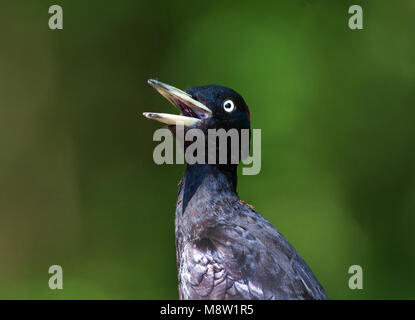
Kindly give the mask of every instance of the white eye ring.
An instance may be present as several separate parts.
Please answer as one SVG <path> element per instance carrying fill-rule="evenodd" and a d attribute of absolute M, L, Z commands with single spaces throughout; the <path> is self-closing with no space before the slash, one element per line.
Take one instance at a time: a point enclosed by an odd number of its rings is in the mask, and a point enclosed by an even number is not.
<path fill-rule="evenodd" d="M 231 100 L 226 100 L 223 104 L 224 110 L 227 112 L 231 112 L 235 109 L 234 102 Z"/>

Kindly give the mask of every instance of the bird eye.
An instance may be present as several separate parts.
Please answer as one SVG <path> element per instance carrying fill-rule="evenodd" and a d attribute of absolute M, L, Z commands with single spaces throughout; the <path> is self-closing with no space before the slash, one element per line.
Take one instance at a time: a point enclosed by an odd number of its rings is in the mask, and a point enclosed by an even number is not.
<path fill-rule="evenodd" d="M 226 100 L 223 104 L 223 106 L 226 112 L 231 112 L 235 109 L 234 102 L 231 100 Z"/>

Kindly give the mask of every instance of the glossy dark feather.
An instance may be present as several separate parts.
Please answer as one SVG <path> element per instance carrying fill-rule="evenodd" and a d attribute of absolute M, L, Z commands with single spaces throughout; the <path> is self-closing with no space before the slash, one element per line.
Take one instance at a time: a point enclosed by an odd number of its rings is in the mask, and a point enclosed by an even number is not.
<path fill-rule="evenodd" d="M 203 176 L 200 184 L 183 213 L 181 200 L 186 188 L 186 179 L 179 191 L 179 199 L 176 211 L 176 233 L 177 259 L 179 274 L 179 293 L 181 299 L 327 299 L 327 296 L 309 268 L 296 251 L 271 223 L 239 199 L 226 175 L 210 166 L 206 173 L 198 169 Z"/>

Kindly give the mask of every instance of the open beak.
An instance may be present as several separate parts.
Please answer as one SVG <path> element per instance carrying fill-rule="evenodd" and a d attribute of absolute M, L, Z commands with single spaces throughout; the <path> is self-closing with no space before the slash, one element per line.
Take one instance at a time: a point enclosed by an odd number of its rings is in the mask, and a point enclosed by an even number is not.
<path fill-rule="evenodd" d="M 194 126 L 211 115 L 212 111 L 202 103 L 194 99 L 192 96 L 185 92 L 172 86 L 168 85 L 156 80 L 151 79 L 147 82 L 152 86 L 162 95 L 181 111 L 180 115 L 161 113 L 144 112 L 143 115 L 148 118 L 170 125 L 176 125 L 177 123 L 181 123 L 188 127 L 192 127 Z"/>

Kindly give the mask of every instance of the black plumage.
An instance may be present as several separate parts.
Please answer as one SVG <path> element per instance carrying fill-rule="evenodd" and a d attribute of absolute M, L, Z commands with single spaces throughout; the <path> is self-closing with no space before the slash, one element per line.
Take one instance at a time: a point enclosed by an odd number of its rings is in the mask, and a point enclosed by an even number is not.
<path fill-rule="evenodd" d="M 327 299 L 326 294 L 308 266 L 295 250 L 273 225 L 251 207 L 239 199 L 236 191 L 237 179 L 237 164 L 199 164 L 187 165 L 184 177 L 180 183 L 175 218 L 176 252 L 179 284 L 179 295 L 181 299 Z M 170 101 L 181 109 L 183 116 L 190 116 L 200 120 L 189 127 L 201 128 L 205 133 L 208 128 L 239 129 L 250 128 L 250 118 L 249 111 L 242 97 L 231 89 L 220 86 L 208 86 L 191 88 L 185 92 L 188 97 L 183 96 L 184 92 L 151 79 L 151 84 Z M 174 123 L 164 119 L 160 120 L 159 115 L 153 113 L 144 115 L 168 124 L 174 132 Z M 230 112 L 223 111 L 224 102 L 229 100 L 235 104 L 235 108 Z M 197 104 L 210 108 L 205 110 Z"/>

